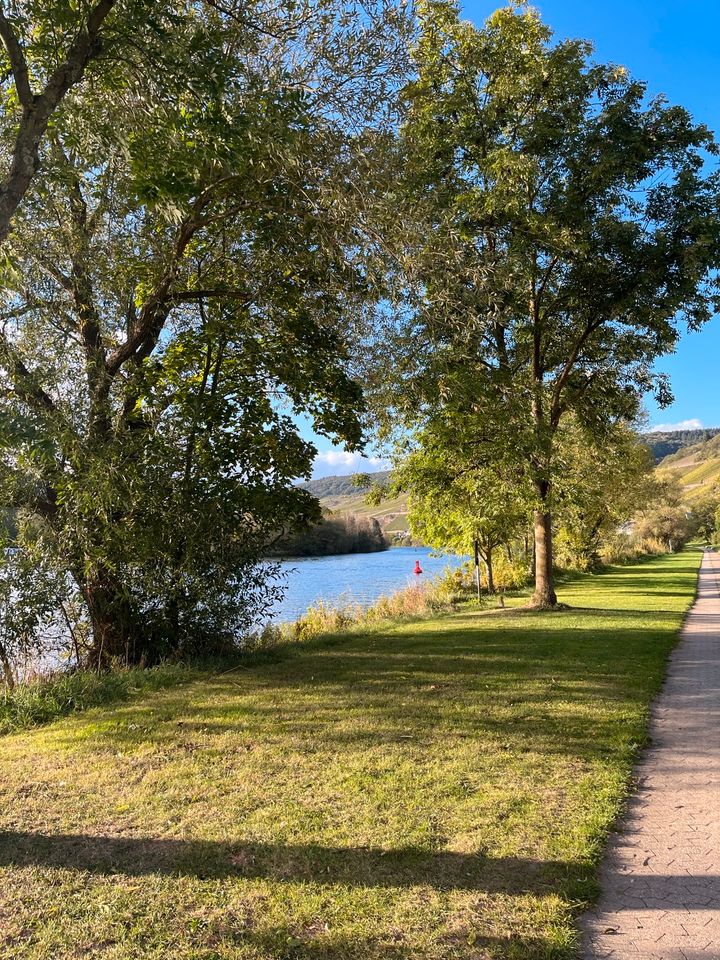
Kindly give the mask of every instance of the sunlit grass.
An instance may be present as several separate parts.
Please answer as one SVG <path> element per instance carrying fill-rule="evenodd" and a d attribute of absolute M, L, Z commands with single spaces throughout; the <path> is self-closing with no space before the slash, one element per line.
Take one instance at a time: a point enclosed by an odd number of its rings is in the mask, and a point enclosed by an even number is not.
<path fill-rule="evenodd" d="M 595 859 L 623 795 L 632 759 L 645 734 L 648 703 L 660 687 L 664 664 L 694 593 L 699 553 L 686 551 L 566 583 L 559 598 L 574 608 L 560 613 L 462 610 L 455 614 L 385 627 L 279 652 L 258 665 L 85 713 L 36 731 L 4 737 L 0 837 L 0 955 L 9 958 L 169 958 L 173 960 L 420 960 L 571 957 L 575 945 L 574 916 L 580 904 L 595 895 Z"/>
<path fill-rule="evenodd" d="M 0 735 L 49 722 L 75 712 L 129 698 L 140 693 L 149 692 L 192 680 L 207 673 L 210 666 L 165 663 L 151 668 L 119 668 L 99 674 L 90 670 L 40 675 L 11 689 L 6 686 L 0 687 Z"/>

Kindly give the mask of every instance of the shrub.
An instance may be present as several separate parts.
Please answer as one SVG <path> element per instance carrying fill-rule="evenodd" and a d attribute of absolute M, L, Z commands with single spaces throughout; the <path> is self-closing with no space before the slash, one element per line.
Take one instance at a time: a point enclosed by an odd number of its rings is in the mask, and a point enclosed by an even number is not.
<path fill-rule="evenodd" d="M 529 583 L 530 571 L 527 564 L 523 559 L 515 558 L 511 559 L 504 553 L 498 551 L 493 560 L 493 578 L 496 591 L 509 591 L 521 589 Z"/>

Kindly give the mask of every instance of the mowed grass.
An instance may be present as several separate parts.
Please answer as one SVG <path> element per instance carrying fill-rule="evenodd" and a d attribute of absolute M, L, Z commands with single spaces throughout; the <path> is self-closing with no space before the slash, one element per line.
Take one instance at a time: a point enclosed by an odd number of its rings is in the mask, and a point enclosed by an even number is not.
<path fill-rule="evenodd" d="M 66 719 L 46 728 L 2 738 L 0 829 L 0 957 L 31 960 L 70 958 L 220 960 L 411 960 L 573 957 L 576 941 L 574 919 L 582 904 L 596 894 L 595 865 L 603 839 L 622 801 L 635 751 L 645 738 L 648 703 L 659 690 L 666 660 L 694 593 L 700 553 L 690 551 L 574 580 L 560 594 L 573 609 L 558 613 L 461 611 L 441 618 L 390 626 L 286 653 L 274 660 Z"/>

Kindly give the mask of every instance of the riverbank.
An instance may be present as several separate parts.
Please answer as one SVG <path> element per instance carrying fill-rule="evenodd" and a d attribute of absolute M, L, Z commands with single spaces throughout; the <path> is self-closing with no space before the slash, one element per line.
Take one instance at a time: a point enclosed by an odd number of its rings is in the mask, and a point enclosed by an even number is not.
<path fill-rule="evenodd" d="M 426 547 L 393 547 L 388 550 L 369 554 L 351 554 L 329 557 L 287 559 L 280 564 L 281 572 L 286 578 L 286 593 L 273 612 L 276 622 L 289 623 L 304 615 L 307 610 L 320 602 L 333 607 L 356 603 L 364 608 L 406 587 L 424 583 L 443 574 L 447 568 L 456 569 L 469 558 L 452 555 L 439 555 Z M 416 561 L 420 562 L 423 573 L 419 578 L 413 573 Z"/>
<path fill-rule="evenodd" d="M 462 609 L 454 614 L 385 626 L 283 650 L 273 660 L 76 716 L 44 728 L 4 738 L 0 817 L 0 944 L 9 960 L 94 956 L 125 960 L 139 956 L 186 960 L 479 960 L 483 958 L 570 958 L 576 942 L 574 915 L 596 892 L 595 866 L 603 839 L 625 792 L 632 760 L 645 735 L 648 703 L 657 692 L 683 616 L 694 596 L 699 553 L 692 551 L 615 568 L 566 583 L 560 598 L 574 608 L 560 613 Z"/>

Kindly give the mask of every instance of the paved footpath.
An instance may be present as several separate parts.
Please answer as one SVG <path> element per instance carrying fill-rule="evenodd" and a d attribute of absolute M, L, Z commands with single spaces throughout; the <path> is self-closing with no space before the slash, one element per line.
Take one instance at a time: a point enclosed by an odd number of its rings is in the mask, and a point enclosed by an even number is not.
<path fill-rule="evenodd" d="M 720 554 L 707 552 L 701 566 L 698 598 L 686 621 L 682 640 L 671 657 L 666 684 L 652 714 L 651 745 L 637 770 L 639 786 L 618 833 L 613 836 L 601 873 L 603 895 L 596 909 L 583 919 L 583 958 L 587 960 L 720 960 Z"/>

